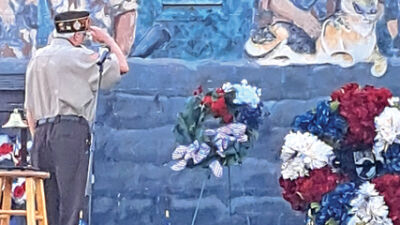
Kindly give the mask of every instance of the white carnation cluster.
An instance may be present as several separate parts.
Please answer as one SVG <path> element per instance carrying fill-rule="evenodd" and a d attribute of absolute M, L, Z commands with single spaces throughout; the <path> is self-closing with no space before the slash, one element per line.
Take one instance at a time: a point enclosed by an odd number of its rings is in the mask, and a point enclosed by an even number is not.
<path fill-rule="evenodd" d="M 285 142 L 282 148 L 281 152 L 281 156 L 282 164 L 281 169 L 282 177 L 285 179 L 289 179 L 293 180 L 299 177 L 303 177 L 308 175 L 310 170 L 317 169 L 321 168 L 331 163 L 334 156 L 333 148 L 322 141 L 318 139 L 318 137 L 311 134 L 307 132 L 306 133 L 296 132 L 297 133 L 290 132 L 285 138 Z"/>
<path fill-rule="evenodd" d="M 377 134 L 375 138 L 375 143 L 373 149 L 376 159 L 382 162 L 384 161 L 382 154 L 386 149 L 390 145 L 395 143 L 400 144 L 400 110 L 395 107 L 386 107 L 382 113 L 379 116 L 375 117 L 375 125 Z"/>
<path fill-rule="evenodd" d="M 352 207 L 350 213 L 354 215 L 347 224 L 350 225 L 356 225 L 360 224 L 369 225 L 393 225 L 392 219 L 388 218 L 389 212 L 388 206 L 386 204 L 383 196 L 381 196 L 375 188 L 375 185 L 369 182 L 366 182 L 359 187 L 359 188 L 357 197 L 353 199 L 350 203 Z"/>

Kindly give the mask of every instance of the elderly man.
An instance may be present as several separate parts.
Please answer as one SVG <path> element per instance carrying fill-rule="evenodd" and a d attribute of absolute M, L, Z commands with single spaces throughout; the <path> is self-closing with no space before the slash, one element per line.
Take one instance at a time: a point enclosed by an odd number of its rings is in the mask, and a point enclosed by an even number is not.
<path fill-rule="evenodd" d="M 93 41 L 102 43 L 109 46 L 111 54 L 103 63 L 103 72 L 101 88 L 109 88 L 120 80 L 120 75 L 127 72 L 129 68 L 123 52 L 113 39 L 104 31 L 96 27 L 90 27 L 89 13 L 84 11 L 62 13 L 55 16 L 55 24 L 56 30 L 54 37 L 49 45 L 37 51 L 28 65 L 26 76 L 26 87 L 25 106 L 30 130 L 34 140 L 34 145 L 32 151 L 32 165 L 51 173 L 51 178 L 45 182 L 46 195 L 49 224 L 54 225 L 74 225 L 78 224 L 79 211 L 83 211 L 87 215 L 87 200 L 84 194 L 87 175 L 90 139 L 90 131 L 89 127 L 94 118 L 96 105 L 96 93 L 98 88 L 99 78 L 98 54 L 82 46 L 88 32 L 92 35 Z"/>

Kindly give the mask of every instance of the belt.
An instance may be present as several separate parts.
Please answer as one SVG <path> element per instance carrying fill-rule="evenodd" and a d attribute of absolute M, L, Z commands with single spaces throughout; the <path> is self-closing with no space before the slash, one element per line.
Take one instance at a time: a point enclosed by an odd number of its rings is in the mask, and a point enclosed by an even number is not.
<path fill-rule="evenodd" d="M 71 121 L 78 122 L 86 124 L 88 124 L 87 120 L 83 117 L 82 116 L 70 115 L 56 115 L 58 116 L 46 118 L 40 119 L 36 122 L 36 127 L 46 124 L 51 123 L 58 123 L 61 121 Z"/>

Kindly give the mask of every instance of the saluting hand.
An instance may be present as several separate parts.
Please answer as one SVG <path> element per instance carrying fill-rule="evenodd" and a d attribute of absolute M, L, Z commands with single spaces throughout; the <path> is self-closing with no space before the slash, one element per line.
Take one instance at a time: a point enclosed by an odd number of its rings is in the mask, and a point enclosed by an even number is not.
<path fill-rule="evenodd" d="M 109 42 L 113 40 L 111 36 L 104 30 L 98 27 L 94 26 L 90 26 L 89 30 L 92 36 L 93 40 L 93 41 L 101 43 L 109 44 Z"/>
<path fill-rule="evenodd" d="M 111 50 L 111 53 L 114 53 L 118 59 L 121 74 L 125 73 L 129 71 L 129 66 L 125 57 L 125 56 L 120 48 L 111 36 L 104 30 L 98 27 L 94 26 L 90 26 L 89 30 L 91 33 L 92 37 L 95 42 L 103 43 L 109 46 Z"/>

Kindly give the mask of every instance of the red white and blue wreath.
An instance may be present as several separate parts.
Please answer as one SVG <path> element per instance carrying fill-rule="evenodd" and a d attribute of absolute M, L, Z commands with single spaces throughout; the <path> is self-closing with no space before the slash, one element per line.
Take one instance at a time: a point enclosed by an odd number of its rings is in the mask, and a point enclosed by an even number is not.
<path fill-rule="evenodd" d="M 281 152 L 282 159 L 280 184 L 283 189 L 283 196 L 291 205 L 294 210 L 307 212 L 307 225 L 314 225 L 400 225 L 400 121 L 399 98 L 393 97 L 391 92 L 385 88 L 376 88 L 372 86 L 361 87 L 357 84 L 349 83 L 331 94 L 331 100 L 319 102 L 316 108 L 296 117 L 293 122 L 291 131 L 286 137 Z"/>
<path fill-rule="evenodd" d="M 260 99 L 261 93 L 261 89 L 249 85 L 245 79 L 239 84 L 226 83 L 221 87 L 204 93 L 201 87 L 196 90 L 193 96 L 187 99 L 185 106 L 185 110 L 178 115 L 177 123 L 174 129 L 177 145 L 176 149 L 172 152 L 172 158 L 175 163 L 171 166 L 171 170 L 180 171 L 186 168 L 192 168 L 197 167 L 210 168 L 213 174 L 217 177 L 221 177 L 223 172 L 223 166 L 227 166 L 241 164 L 243 159 L 258 137 L 258 129 L 263 119 L 263 105 Z"/>
<path fill-rule="evenodd" d="M 21 144 L 18 138 L 13 143 L 9 136 L 5 134 L 0 134 L 0 166 L 9 167 L 15 166 L 19 166 L 21 162 L 21 157 L 19 153 L 21 148 Z M 12 187 L 12 197 L 14 204 L 15 202 L 14 208 L 23 208 L 26 201 L 25 184 L 25 178 L 17 178 L 13 180 Z M 32 146 L 32 141 L 28 141 L 27 146 L 29 151 Z"/>

